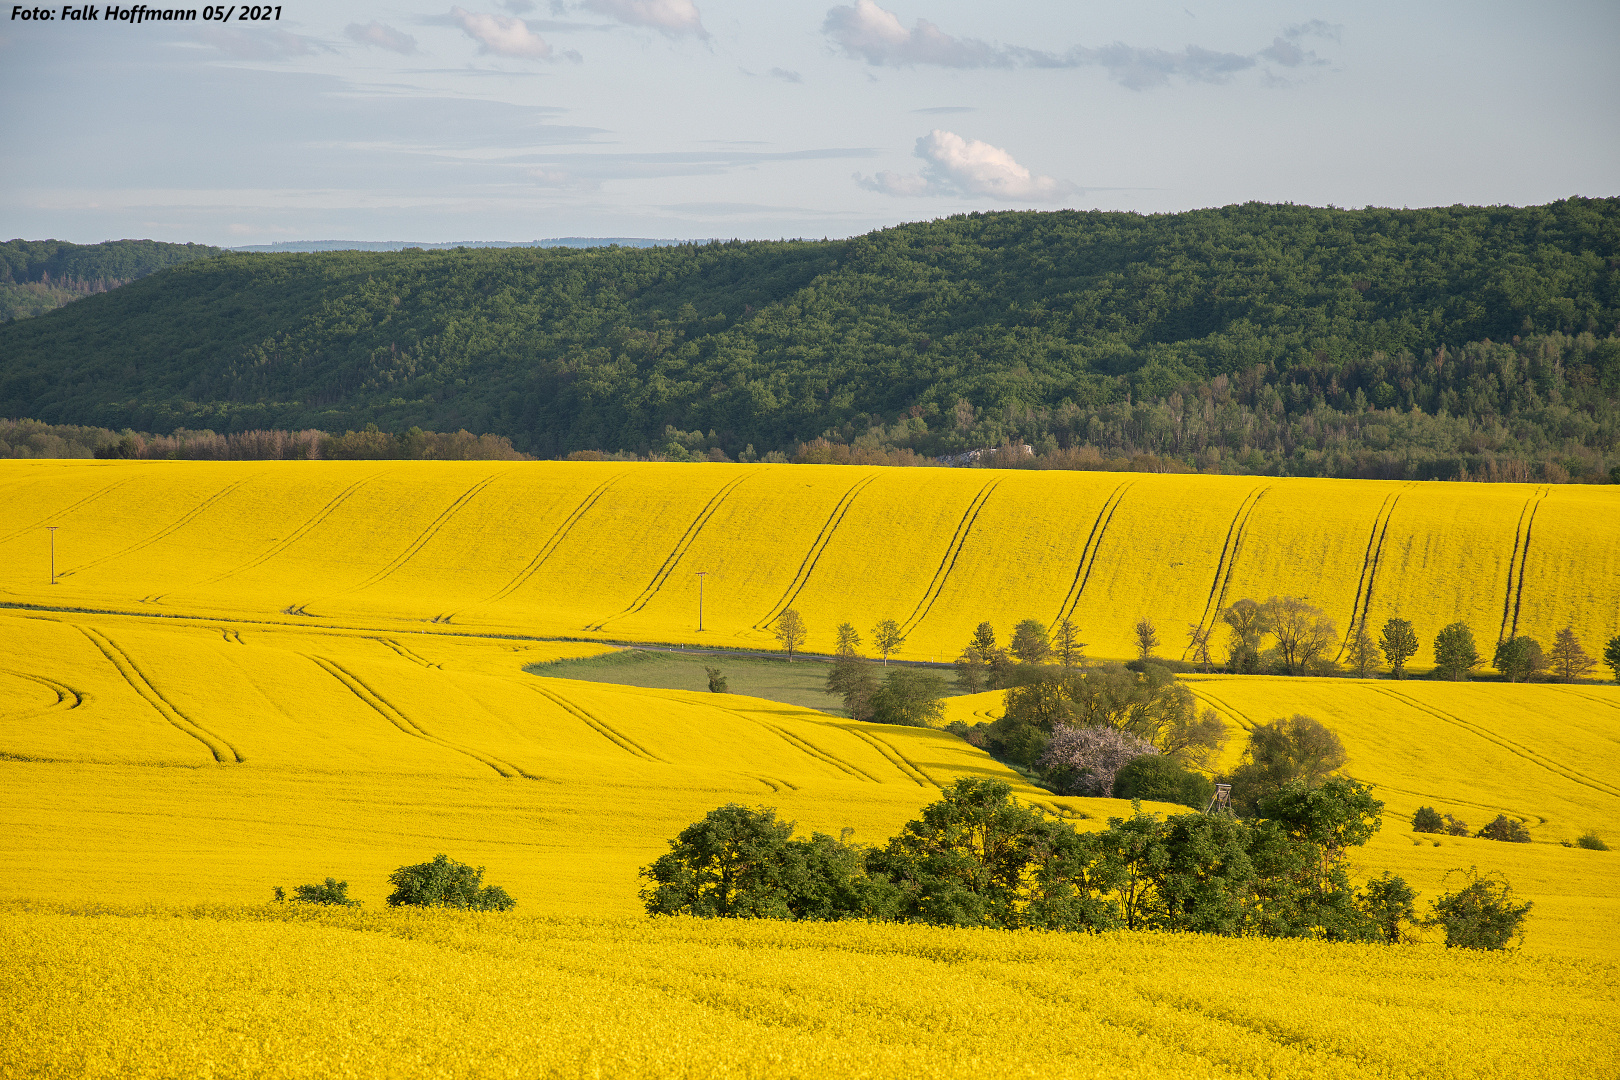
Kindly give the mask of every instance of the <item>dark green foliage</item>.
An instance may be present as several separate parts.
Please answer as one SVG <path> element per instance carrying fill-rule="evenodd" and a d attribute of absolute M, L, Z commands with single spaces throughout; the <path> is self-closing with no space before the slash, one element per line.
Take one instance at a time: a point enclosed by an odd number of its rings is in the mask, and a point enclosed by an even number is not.
<path fill-rule="evenodd" d="M 819 436 L 933 455 L 1020 441 L 1040 449 L 1038 464 L 1098 464 L 1141 456 L 1187 468 L 1406 478 L 1476 476 L 1544 480 L 1611 469 L 1620 344 L 1603 336 L 1620 320 L 1612 263 L 1620 253 L 1620 199 L 1572 199 L 1541 207 L 1347 211 L 1252 204 L 1168 215 L 1009 212 L 956 216 L 835 242 L 725 243 L 644 249 L 525 249 L 222 255 L 165 271 L 43 317 L 0 327 L 0 414 L 162 432 L 184 427 L 231 432 L 256 429 L 460 428 L 509 435 L 520 449 L 546 457 L 583 449 L 694 456 L 784 452 Z M 1180 422 L 1207 405 L 1208 423 Z"/>
<path fill-rule="evenodd" d="M 1213 783 L 1204 775 L 1185 769 L 1175 758 L 1161 754 L 1148 754 L 1137 757 L 1125 765 L 1115 777 L 1111 794 L 1118 798 L 1177 803 L 1201 810 L 1208 806 L 1214 791 Z"/>
<path fill-rule="evenodd" d="M 1045 624 L 1036 619 L 1027 619 L 1020 622 L 1015 628 L 1010 647 L 1011 652 L 1022 664 L 1037 664 L 1043 662 L 1052 651 Z"/>
<path fill-rule="evenodd" d="M 1357 906 L 1377 932 L 1383 943 L 1400 945 L 1407 937 L 1406 927 L 1417 922 L 1415 910 L 1416 892 L 1401 878 L 1386 871 L 1377 879 L 1369 880 L 1357 896 Z"/>
<path fill-rule="evenodd" d="M 1379 646 L 1396 679 L 1403 678 L 1407 661 L 1418 651 L 1419 643 L 1411 623 L 1407 620 L 1392 617 L 1386 623 L 1380 635 Z"/>
<path fill-rule="evenodd" d="M 715 693 L 728 693 L 728 683 L 720 668 L 705 666 L 704 670 L 706 674 L 709 691 Z"/>
<path fill-rule="evenodd" d="M 681 914 L 712 918 L 832 919 L 855 916 L 874 917 L 886 914 L 893 906 L 883 882 L 865 877 L 860 850 L 820 833 L 807 840 L 793 840 L 793 823 L 778 820 L 773 809 L 728 804 L 710 812 L 704 819 L 687 827 L 669 844 L 670 851 L 639 872 L 651 883 L 639 893 L 648 914 Z"/>
<path fill-rule="evenodd" d="M 944 709 L 942 699 L 947 692 L 943 678 L 923 670 L 912 668 L 895 668 L 887 675 L 882 684 L 870 697 L 871 709 L 870 718 L 873 722 L 925 727 L 942 718 Z"/>
<path fill-rule="evenodd" d="M 1616 635 L 1607 642 L 1603 655 L 1603 663 L 1610 668 L 1616 680 L 1620 682 L 1620 635 Z"/>
<path fill-rule="evenodd" d="M 166 267 L 223 253 L 222 249 L 195 244 L 175 244 L 144 240 L 120 240 L 91 245 L 79 245 L 54 240 L 40 241 L 11 240 L 0 244 L 0 322 L 41 314 L 79 298 L 116 288 Z"/>
<path fill-rule="evenodd" d="M 390 906 L 417 906 L 440 907 L 477 911 L 503 911 L 511 909 L 516 903 L 500 886 L 482 886 L 483 867 L 476 868 L 447 858 L 444 854 L 438 854 L 432 862 L 400 867 L 388 878 L 395 888 L 386 901 Z"/>
<path fill-rule="evenodd" d="M 1440 814 L 1432 807 L 1420 807 L 1414 814 L 1412 820 L 1412 828 L 1414 832 L 1429 833 L 1440 833 L 1444 831 L 1444 821 Z"/>
<path fill-rule="evenodd" d="M 1231 641 L 1228 661 L 1230 670 L 1235 673 L 1254 674 L 1260 671 L 1260 647 L 1265 636 L 1271 630 L 1268 614 L 1261 605 L 1250 599 L 1241 599 L 1222 611 L 1219 618 L 1230 628 Z"/>
<path fill-rule="evenodd" d="M 826 692 L 841 698 L 848 713 L 855 720 L 865 721 L 872 719 L 873 699 L 879 690 L 879 682 L 873 665 L 870 661 L 851 652 L 841 652 L 835 658 L 828 669 Z"/>
<path fill-rule="evenodd" d="M 1346 754 L 1339 738 L 1319 722 L 1307 716 L 1296 714 L 1260 725 L 1251 731 L 1243 760 L 1230 777 L 1232 806 L 1241 814 L 1259 813 L 1260 802 L 1297 779 L 1314 786 L 1345 763 Z"/>
<path fill-rule="evenodd" d="M 1532 680 L 1544 675 L 1547 669 L 1547 661 L 1539 643 L 1527 635 L 1519 635 L 1503 641 L 1497 646 L 1493 659 L 1493 666 L 1512 682 Z"/>
<path fill-rule="evenodd" d="M 1444 830 L 1447 835 L 1456 836 L 1470 836 L 1470 828 L 1466 822 L 1456 818 L 1448 812 L 1445 816 L 1445 825 Z"/>
<path fill-rule="evenodd" d="M 1606 851 L 1610 850 L 1608 845 L 1598 835 L 1594 830 L 1589 830 L 1577 838 L 1575 846 L 1589 850 Z"/>
<path fill-rule="evenodd" d="M 1434 644 L 1436 674 L 1453 680 L 1464 680 L 1471 669 L 1483 662 L 1478 654 L 1472 632 L 1464 623 L 1457 622 L 1446 626 L 1437 634 Z"/>
<path fill-rule="evenodd" d="M 359 907 L 362 901 L 351 899 L 347 896 L 347 882 L 336 881 L 333 877 L 327 877 L 323 884 L 314 885 L 308 884 L 295 887 L 292 900 L 296 902 L 336 906 Z M 285 892 L 280 886 L 274 888 L 275 900 L 282 901 L 287 899 Z"/>
<path fill-rule="evenodd" d="M 1524 920 L 1534 905 L 1530 902 L 1520 903 L 1508 884 L 1499 878 L 1480 875 L 1475 868 L 1461 873 L 1462 885 L 1454 891 L 1446 893 L 1434 901 L 1427 925 L 1444 927 L 1446 946 L 1483 950 L 1503 950 L 1522 940 Z"/>
<path fill-rule="evenodd" d="M 1476 835 L 1481 838 L 1505 842 L 1530 843 L 1531 837 L 1528 829 L 1522 821 L 1500 813 L 1496 818 L 1481 829 Z"/>

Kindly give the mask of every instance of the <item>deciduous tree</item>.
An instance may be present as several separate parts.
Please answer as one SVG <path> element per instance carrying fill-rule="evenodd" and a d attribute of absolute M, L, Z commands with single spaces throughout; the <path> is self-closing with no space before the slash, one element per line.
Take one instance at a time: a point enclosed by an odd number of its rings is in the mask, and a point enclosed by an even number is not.
<path fill-rule="evenodd" d="M 897 622 L 889 617 L 880 621 L 873 629 L 873 644 L 881 653 L 885 667 L 889 657 L 893 654 L 899 652 L 906 638 Z"/>
<path fill-rule="evenodd" d="M 860 635 L 852 623 L 845 621 L 838 625 L 835 632 L 836 637 L 835 652 L 839 655 L 855 655 L 862 642 Z"/>
<path fill-rule="evenodd" d="M 1538 642 L 1525 634 L 1504 640 L 1498 644 L 1493 659 L 1493 666 L 1512 682 L 1532 680 L 1545 673 L 1547 666 L 1546 659 Z"/>
<path fill-rule="evenodd" d="M 1603 655 L 1603 661 L 1611 670 L 1617 682 L 1620 682 L 1620 635 L 1616 635 L 1607 642 Z"/>
<path fill-rule="evenodd" d="M 1231 672 L 1252 674 L 1258 672 L 1260 647 L 1265 635 L 1270 632 L 1269 618 L 1266 611 L 1253 600 L 1241 599 L 1222 611 L 1219 618 L 1231 629 L 1231 640 L 1229 654 L 1229 663 Z"/>
<path fill-rule="evenodd" d="M 1412 625 L 1408 620 L 1392 617 L 1385 624 L 1380 635 L 1379 646 L 1396 679 L 1404 678 L 1405 664 L 1418 651 L 1419 643 Z"/>
<path fill-rule="evenodd" d="M 1313 669 L 1336 642 L 1338 635 L 1333 621 L 1320 609 L 1296 597 L 1271 597 L 1264 606 L 1265 620 L 1277 644 L 1278 656 L 1285 674 L 1302 675 Z"/>
<path fill-rule="evenodd" d="M 803 619 L 795 609 L 789 608 L 781 613 L 775 621 L 774 635 L 787 653 L 788 662 L 792 662 L 794 653 L 807 639 L 807 628 Z"/>
<path fill-rule="evenodd" d="M 1152 657 L 1152 651 L 1160 645 L 1155 626 L 1149 618 L 1144 616 L 1135 623 L 1134 628 L 1138 652 L 1138 659 L 1145 663 Z"/>
<path fill-rule="evenodd" d="M 1446 626 L 1437 634 L 1434 644 L 1436 671 L 1453 680 L 1464 680 L 1469 671 L 1483 662 L 1477 651 L 1472 631 L 1464 623 L 1456 622 Z"/>
<path fill-rule="evenodd" d="M 1088 644 L 1079 640 L 1079 629 L 1069 617 L 1065 617 L 1059 621 L 1052 637 L 1052 651 L 1061 665 L 1066 670 L 1081 666 L 1085 663 L 1084 647 Z"/>
<path fill-rule="evenodd" d="M 1561 681 L 1570 681 L 1583 677 L 1595 667 L 1596 663 L 1585 651 L 1570 625 L 1558 632 L 1548 657 L 1553 671 Z"/>
<path fill-rule="evenodd" d="M 1016 625 L 1010 646 L 1010 652 L 1023 664 L 1038 664 L 1043 662 L 1051 652 L 1051 645 L 1044 625 L 1037 620 L 1027 618 Z"/>
<path fill-rule="evenodd" d="M 479 911 L 505 911 L 515 906 L 515 901 L 500 886 L 482 886 L 483 869 L 449 859 L 443 854 L 438 854 L 432 862 L 400 867 L 388 879 L 395 889 L 385 901 L 391 906 L 418 906 L 443 907 Z"/>
<path fill-rule="evenodd" d="M 1297 779 L 1310 787 L 1319 784 L 1346 762 L 1347 755 L 1337 735 L 1309 716 L 1295 714 L 1257 726 L 1251 731 L 1243 759 L 1231 775 L 1233 807 L 1243 813 L 1257 813 L 1260 801 Z"/>
<path fill-rule="evenodd" d="M 922 727 L 930 726 L 943 719 L 944 709 L 942 699 L 946 690 L 943 678 L 925 671 L 912 668 L 898 667 L 887 675 L 883 683 L 871 697 L 872 722 Z"/>
<path fill-rule="evenodd" d="M 1357 621 L 1356 631 L 1346 646 L 1346 654 L 1350 665 L 1359 678 L 1367 678 L 1369 674 L 1379 664 L 1379 647 L 1366 628 L 1365 618 Z"/>

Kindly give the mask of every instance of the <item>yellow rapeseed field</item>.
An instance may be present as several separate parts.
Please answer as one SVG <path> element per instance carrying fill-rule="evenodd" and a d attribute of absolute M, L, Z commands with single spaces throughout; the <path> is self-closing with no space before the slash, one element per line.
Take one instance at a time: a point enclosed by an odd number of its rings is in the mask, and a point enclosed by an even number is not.
<path fill-rule="evenodd" d="M 522 915 L 297 911 L 268 907 L 132 910 L 34 904 L 0 907 L 0 997 L 9 1008 L 0 1030 L 0 1060 L 11 1077 L 695 1077 L 1225 1077 L 1470 1080 L 1610 1075 L 1616 1062 L 1609 1033 L 1617 1000 L 1615 964 L 1402 948 L 1147 934 L 1059 935 L 890 925 L 755 923 L 681 919 L 561 921 Z"/>
<path fill-rule="evenodd" d="M 862 630 L 891 617 L 907 630 L 906 657 L 952 659 L 981 619 L 1007 632 L 1018 619 L 1074 617 L 1096 657 L 1130 656 L 1134 620 L 1151 615 L 1170 655 L 1179 652 L 1188 624 L 1208 625 L 1220 607 L 1244 596 L 1299 595 L 1324 608 L 1346 632 L 1353 618 L 1409 618 L 1426 646 L 1414 663 L 1425 667 L 1434 632 L 1460 618 L 1488 649 L 1503 633 L 1527 632 L 1545 641 L 1570 624 L 1594 652 L 1620 628 L 1620 488 L 1457 484 L 1051 472 L 695 464 L 376 462 L 98 462 L 0 461 L 0 488 L 13 512 L 0 535 L 0 601 L 148 613 L 248 617 L 324 625 L 436 626 L 470 631 L 774 648 L 770 620 L 790 606 L 806 617 L 812 650 L 830 651 L 834 626 L 847 618 Z M 50 586 L 47 525 L 57 525 L 58 585 Z M 701 570 L 705 631 L 696 630 Z"/>
<path fill-rule="evenodd" d="M 977 623 L 1073 615 L 1094 656 L 1126 655 L 1132 621 L 1151 613 L 1167 636 L 1241 596 L 1302 595 L 1339 617 L 1404 615 L 1423 636 L 1460 617 L 1487 643 L 1515 627 L 1546 639 L 1568 622 L 1594 647 L 1616 629 L 1618 503 L 1610 490 L 972 471 L 586 463 L 158 463 L 0 461 L 0 492 L 13 510 L 0 533 L 0 895 L 0 1074 L 23 1076 L 737 1076 L 1009 1074 L 1139 1076 L 1558 1076 L 1607 1072 L 1620 890 L 1617 856 L 1561 846 L 1587 828 L 1609 835 L 1619 795 L 1613 688 L 1194 676 L 1189 685 L 1234 731 L 1295 711 L 1317 716 L 1343 736 L 1350 768 L 1388 802 L 1385 830 L 1358 854 L 1358 874 L 1395 869 L 1431 898 L 1460 866 L 1502 871 L 1535 905 L 1523 954 L 1465 957 L 1428 943 L 1401 949 L 1123 934 L 1077 937 L 871 926 L 725 925 L 639 918 L 636 874 L 681 827 L 725 801 L 774 806 L 800 827 L 881 844 L 958 776 L 999 776 L 1028 801 L 1091 829 L 1130 809 L 1115 800 L 1055 798 L 947 732 L 864 724 L 760 699 L 567 681 L 528 673 L 525 665 L 604 652 L 615 639 L 772 648 L 771 619 L 796 607 L 824 651 L 837 621 L 904 623 L 905 657 L 950 659 Z M 479 866 L 520 901 L 516 913 L 471 917 L 382 910 L 390 870 L 442 852 Z M 1527 821 L 1534 844 L 1414 836 L 1406 822 L 1420 804 L 1479 823 L 1502 811 Z M 265 905 L 272 886 L 347 879 L 360 913 Z M 951 699 L 948 718 L 979 722 L 999 713 L 999 694 Z M 58 580 L 50 584 L 49 527 L 55 525 Z"/>

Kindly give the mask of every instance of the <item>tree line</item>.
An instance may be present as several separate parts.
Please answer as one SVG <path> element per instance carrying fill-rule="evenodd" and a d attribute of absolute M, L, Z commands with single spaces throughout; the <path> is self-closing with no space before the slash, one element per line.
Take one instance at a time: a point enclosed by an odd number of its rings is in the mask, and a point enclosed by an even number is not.
<path fill-rule="evenodd" d="M 1169 467 L 1327 475 L 1603 477 L 1614 466 L 1620 311 L 1620 199 L 1572 199 L 1542 207 L 1348 211 L 1254 204 L 1170 215 L 1012 212 L 962 215 L 832 242 L 722 243 L 641 249 L 533 249 L 223 255 L 175 267 L 51 315 L 0 326 L 0 415 L 150 431 L 458 427 L 504 435 L 521 451 L 550 458 L 576 451 L 687 454 L 790 454 L 818 439 L 865 451 L 910 451 L 924 458 L 1027 443 L 1043 463 L 1158 459 Z"/>
<path fill-rule="evenodd" d="M 197 244 L 175 244 L 144 240 L 118 240 L 86 246 L 53 240 L 31 241 L 15 239 L 0 243 L 0 322 L 42 314 L 77 299 L 116 288 L 166 267 L 223 253 L 223 249 Z"/>
<path fill-rule="evenodd" d="M 1337 777 L 1312 788 L 1296 780 L 1264 798 L 1253 821 L 1222 813 L 1112 818 L 1103 831 L 1086 831 L 1016 802 L 1006 782 L 964 776 L 887 843 L 868 847 L 822 833 L 796 840 L 794 823 L 780 820 L 773 809 L 727 804 L 687 827 L 668 843 L 670 850 L 642 870 L 641 900 L 649 914 L 729 918 L 889 921 L 1048 931 L 1150 930 L 1397 944 L 1410 939 L 1417 925 L 1441 927 L 1450 947 L 1501 949 L 1519 939 L 1532 904 L 1518 901 L 1507 883 L 1468 871 L 1456 889 L 1435 899 L 1426 917 L 1417 915 L 1415 890 L 1388 872 L 1357 887 L 1350 880 L 1348 855 L 1380 829 L 1382 805 L 1364 785 Z"/>
<path fill-rule="evenodd" d="M 367 459 L 436 460 L 528 460 L 528 455 L 517 453 L 505 436 L 474 435 L 465 430 L 441 433 L 413 428 L 399 434 L 380 431 L 373 423 L 361 431 L 344 432 L 256 430 L 226 434 L 181 429 L 168 436 L 71 425 L 48 425 L 33 421 L 0 420 L 0 458 L 89 458 L 159 460 L 342 460 Z"/>

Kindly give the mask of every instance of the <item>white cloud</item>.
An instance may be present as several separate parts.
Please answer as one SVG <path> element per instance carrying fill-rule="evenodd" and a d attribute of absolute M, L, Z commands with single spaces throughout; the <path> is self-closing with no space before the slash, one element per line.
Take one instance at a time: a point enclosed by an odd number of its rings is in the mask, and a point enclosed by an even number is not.
<path fill-rule="evenodd" d="M 873 0 L 855 0 L 855 5 L 830 8 L 823 25 L 823 33 L 847 55 L 872 65 L 902 67 L 921 64 L 952 68 L 1030 67 L 1035 68 L 1103 67 L 1115 81 L 1131 89 L 1142 90 L 1167 85 L 1173 78 L 1191 82 L 1223 83 L 1235 73 L 1254 68 L 1263 60 L 1289 67 L 1318 66 L 1327 63 L 1298 43 L 1305 36 L 1336 40 L 1341 27 L 1318 20 L 1286 27 L 1270 46 L 1252 53 L 1219 52 L 1191 44 L 1178 51 L 1116 43 L 1099 47 L 1074 46 L 1060 52 L 1016 46 L 994 45 L 978 39 L 953 37 L 923 18 L 908 30 L 894 13 L 881 7 Z"/>
<path fill-rule="evenodd" d="M 866 189 L 897 196 L 951 195 L 1045 202 L 1057 201 L 1076 189 L 1072 184 L 1049 177 L 1036 175 L 1015 160 L 1009 152 L 978 140 L 968 140 L 952 132 L 936 129 L 917 140 L 915 154 L 926 163 L 920 174 L 879 173 L 872 177 L 855 174 L 857 184 Z"/>
<path fill-rule="evenodd" d="M 345 32 L 350 39 L 361 44 L 371 45 L 399 53 L 408 55 L 416 52 L 416 41 L 413 37 L 375 20 L 366 25 L 352 23 L 347 26 Z"/>
<path fill-rule="evenodd" d="M 585 0 L 584 7 L 629 25 L 646 27 L 658 30 L 672 37 L 690 35 L 705 39 L 709 36 L 702 25 L 699 11 L 692 0 Z"/>
<path fill-rule="evenodd" d="M 1010 65 L 1011 60 L 1001 51 L 978 39 L 956 38 L 946 34 L 936 25 L 921 19 L 908 31 L 894 13 L 882 8 L 872 0 L 857 0 L 853 7 L 841 6 L 830 9 L 824 21 L 823 32 L 830 37 L 850 56 L 876 66 L 903 66 L 919 64 L 967 68 Z"/>
<path fill-rule="evenodd" d="M 518 18 L 487 13 L 470 13 L 456 5 L 450 13 L 467 35 L 480 43 L 480 51 L 497 56 L 532 59 L 546 59 L 552 55 L 553 49 L 544 39 L 530 30 L 524 21 Z"/>

